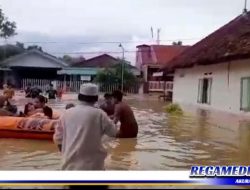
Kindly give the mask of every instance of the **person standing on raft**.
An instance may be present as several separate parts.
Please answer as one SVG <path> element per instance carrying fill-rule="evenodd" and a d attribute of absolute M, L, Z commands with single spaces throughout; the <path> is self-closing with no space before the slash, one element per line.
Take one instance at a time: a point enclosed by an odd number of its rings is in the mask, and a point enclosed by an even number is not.
<path fill-rule="evenodd" d="M 136 138 L 138 133 L 138 125 L 135 118 L 134 114 L 130 106 L 122 101 L 123 97 L 123 93 L 120 91 L 114 91 L 112 95 L 114 100 L 115 108 L 114 116 L 113 116 L 115 124 L 119 121 L 121 122 L 120 130 L 117 136 L 119 138 Z"/>
<path fill-rule="evenodd" d="M 98 100 L 98 87 L 94 84 L 89 83 L 81 85 L 80 90 L 78 97 L 80 104 L 67 110 L 61 117 L 59 121 L 59 125 L 56 127 L 54 137 L 54 142 L 58 145 L 62 144 L 62 170 L 104 170 L 104 163 L 107 153 L 102 144 L 102 138 L 105 134 L 111 137 L 116 137 L 117 133 L 117 129 L 112 120 L 100 109 L 94 107 L 94 105 Z"/>

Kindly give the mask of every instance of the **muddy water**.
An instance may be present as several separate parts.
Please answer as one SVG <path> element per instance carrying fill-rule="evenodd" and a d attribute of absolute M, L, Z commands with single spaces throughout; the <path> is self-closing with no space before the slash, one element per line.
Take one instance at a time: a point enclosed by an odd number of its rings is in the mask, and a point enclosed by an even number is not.
<path fill-rule="evenodd" d="M 164 103 L 157 100 L 150 100 L 150 98 L 132 97 L 127 100 L 133 108 L 140 127 L 139 134 L 137 139 L 125 139 L 113 140 L 108 138 L 104 138 L 105 145 L 108 149 L 109 155 L 106 161 L 106 168 L 109 170 L 179 170 L 188 169 L 193 165 L 226 165 L 231 164 L 235 165 L 242 164 L 250 165 L 250 122 L 243 118 L 233 115 L 216 112 L 210 112 L 188 107 L 184 108 L 186 111 L 184 117 L 177 117 L 169 116 L 163 112 Z M 0 170 L 50 170 L 59 169 L 60 165 L 60 156 L 55 146 L 52 142 L 44 141 L 28 140 L 0 139 Z M 74 102 L 73 98 L 71 99 L 66 99 L 60 102 L 50 102 L 51 106 L 58 110 L 62 110 L 67 102 Z M 19 98 L 16 102 L 20 105 L 25 102 Z"/>

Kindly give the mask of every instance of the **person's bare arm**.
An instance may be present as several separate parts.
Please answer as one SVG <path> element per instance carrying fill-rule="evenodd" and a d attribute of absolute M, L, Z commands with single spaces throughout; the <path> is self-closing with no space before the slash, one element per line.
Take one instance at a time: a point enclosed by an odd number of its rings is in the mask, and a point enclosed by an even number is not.
<path fill-rule="evenodd" d="M 116 106 L 115 104 L 115 108 L 113 118 L 115 124 L 119 123 L 117 122 L 120 121 L 121 111 L 120 105 L 118 103 Z"/>
<path fill-rule="evenodd" d="M 32 116 L 39 113 L 43 113 L 43 109 L 39 108 L 40 109 L 37 109 L 33 111 L 28 113 L 28 116 Z"/>
<path fill-rule="evenodd" d="M 55 129 L 55 134 L 54 132 L 53 140 L 55 144 L 60 145 L 62 144 L 63 136 L 63 121 L 61 117 L 58 122 L 58 124 Z"/>
<path fill-rule="evenodd" d="M 118 132 L 117 128 L 116 126 L 108 116 L 104 113 L 102 113 L 101 116 L 101 122 L 104 135 L 105 134 L 109 136 L 110 137 L 116 137 Z"/>

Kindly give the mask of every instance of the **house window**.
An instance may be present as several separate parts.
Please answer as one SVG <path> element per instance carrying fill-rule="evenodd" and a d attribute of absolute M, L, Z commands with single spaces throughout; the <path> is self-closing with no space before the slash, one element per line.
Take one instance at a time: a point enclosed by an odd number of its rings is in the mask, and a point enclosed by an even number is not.
<path fill-rule="evenodd" d="M 242 78 L 241 81 L 241 105 L 240 109 L 246 111 L 250 111 L 250 77 L 244 77 L 246 78 Z"/>
<path fill-rule="evenodd" d="M 211 104 L 211 92 L 212 82 L 212 78 L 202 78 L 204 79 L 199 79 L 198 90 L 198 103 L 207 104 Z"/>

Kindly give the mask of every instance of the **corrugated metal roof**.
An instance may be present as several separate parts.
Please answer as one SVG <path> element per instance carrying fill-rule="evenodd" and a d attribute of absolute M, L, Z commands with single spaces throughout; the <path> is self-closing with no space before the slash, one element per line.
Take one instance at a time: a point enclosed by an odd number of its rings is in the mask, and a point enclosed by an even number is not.
<path fill-rule="evenodd" d="M 69 65 L 65 62 L 57 58 L 56 57 L 45 52 L 44 52 L 34 49 L 30 50 L 28 50 L 20 54 L 15 55 L 8 58 L 1 62 L 1 65 L 6 66 L 10 66 L 8 65 L 12 63 L 12 66 L 21 66 L 19 65 L 14 65 L 16 64 L 12 62 L 16 62 L 14 61 L 18 60 L 23 57 L 31 55 L 37 55 L 47 59 L 51 61 L 52 61 L 57 64 L 55 67 L 55 68 L 59 68 L 68 67 Z M 35 65 L 31 67 L 43 67 L 40 65 L 36 65 L 36 63 L 33 64 Z M 27 66 L 25 67 L 29 67 L 31 66 Z"/>

